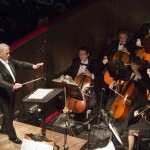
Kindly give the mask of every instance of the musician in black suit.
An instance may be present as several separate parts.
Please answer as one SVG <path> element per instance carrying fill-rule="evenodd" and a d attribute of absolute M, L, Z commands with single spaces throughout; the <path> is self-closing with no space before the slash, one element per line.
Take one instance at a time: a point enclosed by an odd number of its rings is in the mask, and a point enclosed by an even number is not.
<path fill-rule="evenodd" d="M 136 43 L 137 46 L 142 46 L 141 41 L 141 40 L 145 38 L 146 35 L 150 33 L 150 23 L 147 23 L 143 24 L 135 35 Z"/>
<path fill-rule="evenodd" d="M 135 136 L 139 136 L 141 138 L 149 138 L 150 136 L 149 131 L 150 133 L 150 103 L 148 104 L 146 104 L 148 105 L 139 109 L 134 112 L 134 117 L 136 117 L 140 116 L 141 120 L 141 121 L 135 124 L 129 126 L 128 129 L 128 136 L 129 150 L 133 150 L 135 145 Z"/>
<path fill-rule="evenodd" d="M 145 137 L 147 137 L 145 138 L 150 137 L 150 133 L 149 135 L 150 129 L 150 101 L 148 100 L 147 99 L 147 104 L 145 106 L 141 107 L 137 110 L 134 113 L 134 117 L 136 117 L 140 116 L 141 120 L 141 121 L 129 126 L 128 129 L 128 140 L 129 150 L 133 150 L 135 145 L 135 136 Z M 148 77 L 149 75 L 149 80 L 147 80 L 146 89 L 150 89 L 149 81 L 150 79 L 150 70 L 148 67 L 147 71 Z"/>
<path fill-rule="evenodd" d="M 123 121 L 119 129 L 119 134 L 121 135 L 125 132 L 123 131 L 127 131 L 128 127 L 130 124 L 135 110 L 136 110 L 140 107 L 145 106 L 147 101 L 146 93 L 146 89 L 150 90 L 150 83 L 149 78 L 147 74 L 147 69 L 145 68 L 140 68 L 141 63 L 141 59 L 140 58 L 136 56 L 131 59 L 131 70 L 128 70 L 127 74 L 124 75 L 122 79 L 121 77 L 115 79 L 109 86 L 110 89 L 113 89 L 115 82 L 116 81 L 119 79 L 126 81 L 128 81 L 132 80 L 132 84 L 133 82 L 135 86 L 134 90 L 136 87 L 139 90 L 132 94 L 136 94 L 134 98 L 131 102 L 132 102 L 130 106 L 129 107 L 128 115 L 127 116 Z M 114 99 L 109 99 L 109 100 L 106 106 L 106 109 L 110 109 L 114 101 Z M 132 95 L 128 95 L 128 97 L 132 97 Z M 121 94 L 121 91 L 120 92 Z"/>
<path fill-rule="evenodd" d="M 121 51 L 127 53 L 130 55 L 134 55 L 134 51 L 135 45 L 134 41 L 130 38 L 128 32 L 125 30 L 120 30 L 118 34 L 118 38 L 120 39 L 116 40 L 113 40 L 108 46 L 105 50 L 104 53 L 103 64 L 105 65 L 106 63 L 111 61 L 112 60 L 112 56 L 116 53 L 114 52 Z"/>
<path fill-rule="evenodd" d="M 68 74 L 73 78 L 73 81 L 76 77 L 76 76 L 82 73 L 85 75 L 89 76 L 93 79 L 94 83 L 94 88 L 92 88 L 91 93 L 92 96 L 89 99 L 89 109 L 90 107 L 93 111 L 94 109 L 94 108 L 98 106 L 98 102 L 97 100 L 99 96 L 99 92 L 100 90 L 103 86 L 103 82 L 102 67 L 96 59 L 92 59 L 90 56 L 89 50 L 88 48 L 84 46 L 79 49 L 79 57 L 74 59 L 72 62 L 71 66 L 70 66 Z"/>
<path fill-rule="evenodd" d="M 2 112 L 4 116 L 4 118 L 0 133 L 2 133 L 6 132 L 7 135 L 8 133 L 9 139 L 9 140 L 17 144 L 21 144 L 22 143 L 20 139 L 18 138 L 17 137 L 15 130 L 13 126 L 13 113 L 12 108 L 13 98 L 12 100 L 13 95 L 13 91 L 14 91 L 22 87 L 22 84 L 16 82 L 16 79 L 15 68 L 32 69 L 36 69 L 43 65 L 43 63 L 38 63 L 34 65 L 35 64 L 28 63 L 23 61 L 19 61 L 14 59 L 11 57 L 10 56 L 10 49 L 8 45 L 4 43 L 1 43 L 0 46 L 0 100 Z"/>

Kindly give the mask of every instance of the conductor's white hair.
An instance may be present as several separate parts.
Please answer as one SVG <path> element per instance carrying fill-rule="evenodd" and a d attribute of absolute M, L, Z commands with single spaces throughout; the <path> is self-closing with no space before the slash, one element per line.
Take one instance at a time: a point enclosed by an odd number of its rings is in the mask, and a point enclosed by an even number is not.
<path fill-rule="evenodd" d="M 0 53 L 2 53 L 5 49 L 9 49 L 9 46 L 7 44 L 3 43 L 1 43 L 0 46 Z"/>

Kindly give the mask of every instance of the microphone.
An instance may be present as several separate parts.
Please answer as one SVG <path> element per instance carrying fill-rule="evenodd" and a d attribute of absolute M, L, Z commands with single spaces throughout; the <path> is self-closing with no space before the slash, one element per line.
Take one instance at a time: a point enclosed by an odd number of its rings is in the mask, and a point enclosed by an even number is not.
<path fill-rule="evenodd" d="M 102 87 L 102 91 L 105 91 L 107 89 L 103 88 Z"/>
<path fill-rule="evenodd" d="M 87 110 L 86 115 L 86 119 L 89 119 L 90 113 L 91 115 L 91 110 Z"/>
<path fill-rule="evenodd" d="M 43 52 L 43 50 L 42 50 L 45 45 L 47 42 L 45 39 L 41 44 L 39 48 L 40 52 Z"/>

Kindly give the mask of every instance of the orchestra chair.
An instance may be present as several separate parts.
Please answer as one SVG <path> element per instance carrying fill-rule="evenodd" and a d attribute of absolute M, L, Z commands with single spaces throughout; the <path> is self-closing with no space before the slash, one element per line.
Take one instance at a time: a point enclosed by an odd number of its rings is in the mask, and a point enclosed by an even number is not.
<path fill-rule="evenodd" d="M 138 137 L 137 147 L 136 150 L 150 150 L 150 136 L 148 137 Z"/>

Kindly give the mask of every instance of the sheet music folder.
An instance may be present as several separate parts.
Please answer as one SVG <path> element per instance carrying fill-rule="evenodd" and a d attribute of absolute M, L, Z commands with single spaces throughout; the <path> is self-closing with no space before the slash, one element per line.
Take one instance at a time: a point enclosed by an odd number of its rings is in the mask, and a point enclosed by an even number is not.
<path fill-rule="evenodd" d="M 80 89 L 77 84 L 72 84 L 64 82 L 59 82 L 52 80 L 53 84 L 55 87 L 56 88 L 66 88 L 67 94 L 68 95 L 72 98 L 80 100 L 83 100 L 83 97 L 81 92 Z"/>

